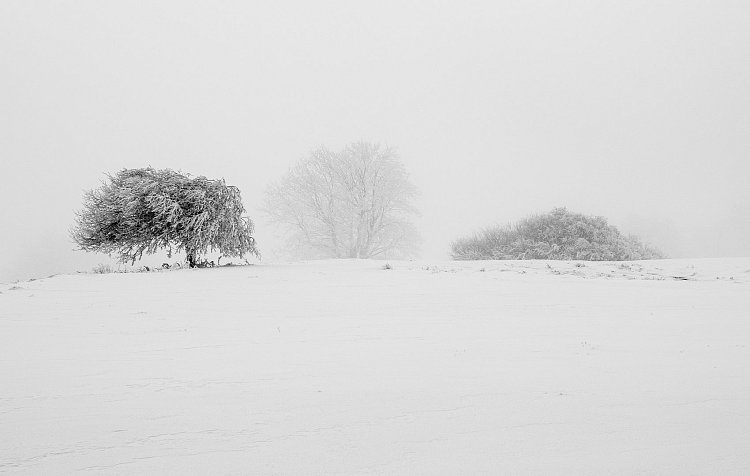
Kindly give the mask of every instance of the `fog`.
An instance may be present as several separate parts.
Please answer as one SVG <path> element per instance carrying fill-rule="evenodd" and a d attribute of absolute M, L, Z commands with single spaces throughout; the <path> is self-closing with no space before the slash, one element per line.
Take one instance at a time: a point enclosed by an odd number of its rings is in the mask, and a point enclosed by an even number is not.
<path fill-rule="evenodd" d="M 742 1 L 516 2 L 435 3 L 375 2 L 117 2 L 10 1 L 0 2 L 0 248 L 0 282 L 90 268 L 107 257 L 76 251 L 68 233 L 85 190 L 96 187 L 108 172 L 151 165 L 225 180 L 241 189 L 248 215 L 256 222 L 258 246 L 269 260 L 279 246 L 259 211 L 264 188 L 315 147 L 325 145 L 333 149 L 361 139 L 395 146 L 421 194 L 418 200 L 424 259 L 447 259 L 450 241 L 482 227 L 511 221 L 558 206 L 605 217 L 624 232 L 635 233 L 673 257 L 750 256 L 750 88 L 750 4 Z"/>

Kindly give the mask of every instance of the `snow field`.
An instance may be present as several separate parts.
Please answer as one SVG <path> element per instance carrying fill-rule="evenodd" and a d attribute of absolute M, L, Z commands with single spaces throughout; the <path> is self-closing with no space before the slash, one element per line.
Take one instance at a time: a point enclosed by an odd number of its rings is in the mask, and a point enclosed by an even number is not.
<path fill-rule="evenodd" d="M 0 473 L 30 474 L 750 474 L 750 258 L 616 263 L 534 262 L 392 262 L 390 271 L 377 261 L 327 261 L 143 273 L 68 275 L 4 286 L 0 292 Z"/>

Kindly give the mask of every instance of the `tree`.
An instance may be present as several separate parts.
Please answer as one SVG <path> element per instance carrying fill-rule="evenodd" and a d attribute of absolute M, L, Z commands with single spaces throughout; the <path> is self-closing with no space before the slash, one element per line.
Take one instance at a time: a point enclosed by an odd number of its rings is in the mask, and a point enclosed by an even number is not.
<path fill-rule="evenodd" d="M 347 146 L 339 152 L 333 152 L 322 146 L 298 163 L 279 181 L 268 188 L 265 195 L 264 210 L 272 222 L 282 227 L 287 233 L 292 254 L 304 258 L 371 258 L 385 256 L 394 258 L 413 256 L 419 237 L 410 218 L 418 214 L 412 202 L 417 193 L 396 153 L 395 149 L 365 142 L 357 142 Z"/>
<path fill-rule="evenodd" d="M 617 228 L 608 224 L 604 217 L 592 217 L 570 212 L 563 208 L 555 208 L 551 212 L 526 218 L 513 226 L 488 228 L 473 236 L 456 240 L 451 245 L 453 259 L 462 260 L 548 259 L 553 260 L 587 260 L 591 261 L 659 259 L 664 257 L 663 253 L 643 243 L 635 236 L 622 234 Z"/>
<path fill-rule="evenodd" d="M 113 175 L 108 175 L 101 187 L 85 193 L 83 209 L 76 214 L 76 224 L 71 231 L 72 240 L 83 250 L 118 254 L 121 262 L 134 262 L 142 257 L 144 252 L 150 254 L 165 248 L 170 256 L 174 252 L 186 251 L 189 267 L 195 267 L 200 255 L 217 249 L 224 255 L 241 257 L 247 254 L 259 256 L 253 236 L 253 221 L 241 215 L 245 212 L 238 188 L 226 185 L 225 180 L 211 180 L 201 176 L 193 178 L 169 169 L 157 170 L 150 168 L 124 169 Z"/>

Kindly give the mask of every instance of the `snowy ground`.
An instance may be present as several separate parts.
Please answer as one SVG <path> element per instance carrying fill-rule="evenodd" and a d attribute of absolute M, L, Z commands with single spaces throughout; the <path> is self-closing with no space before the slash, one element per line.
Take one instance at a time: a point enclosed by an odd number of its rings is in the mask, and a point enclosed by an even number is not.
<path fill-rule="evenodd" d="M 0 473 L 25 474 L 641 474 L 750 474 L 750 258 L 619 263 L 525 262 L 392 262 L 390 271 L 375 261 L 320 262 L 128 274 L 70 275 L 0 286 Z"/>

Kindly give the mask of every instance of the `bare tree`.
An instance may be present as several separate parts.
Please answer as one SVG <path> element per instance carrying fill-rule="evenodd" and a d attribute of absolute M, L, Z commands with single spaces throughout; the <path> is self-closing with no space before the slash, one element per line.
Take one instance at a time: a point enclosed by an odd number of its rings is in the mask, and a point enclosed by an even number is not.
<path fill-rule="evenodd" d="M 333 152 L 324 147 L 317 149 L 291 169 L 280 181 L 272 185 L 266 190 L 264 210 L 272 222 L 282 226 L 287 234 L 292 253 L 298 257 L 311 258 L 364 258 L 387 257 L 395 258 L 414 256 L 419 238 L 411 219 L 418 214 L 412 202 L 417 193 L 396 153 L 395 149 L 365 142 L 357 142 L 349 145 L 339 152 Z"/>

